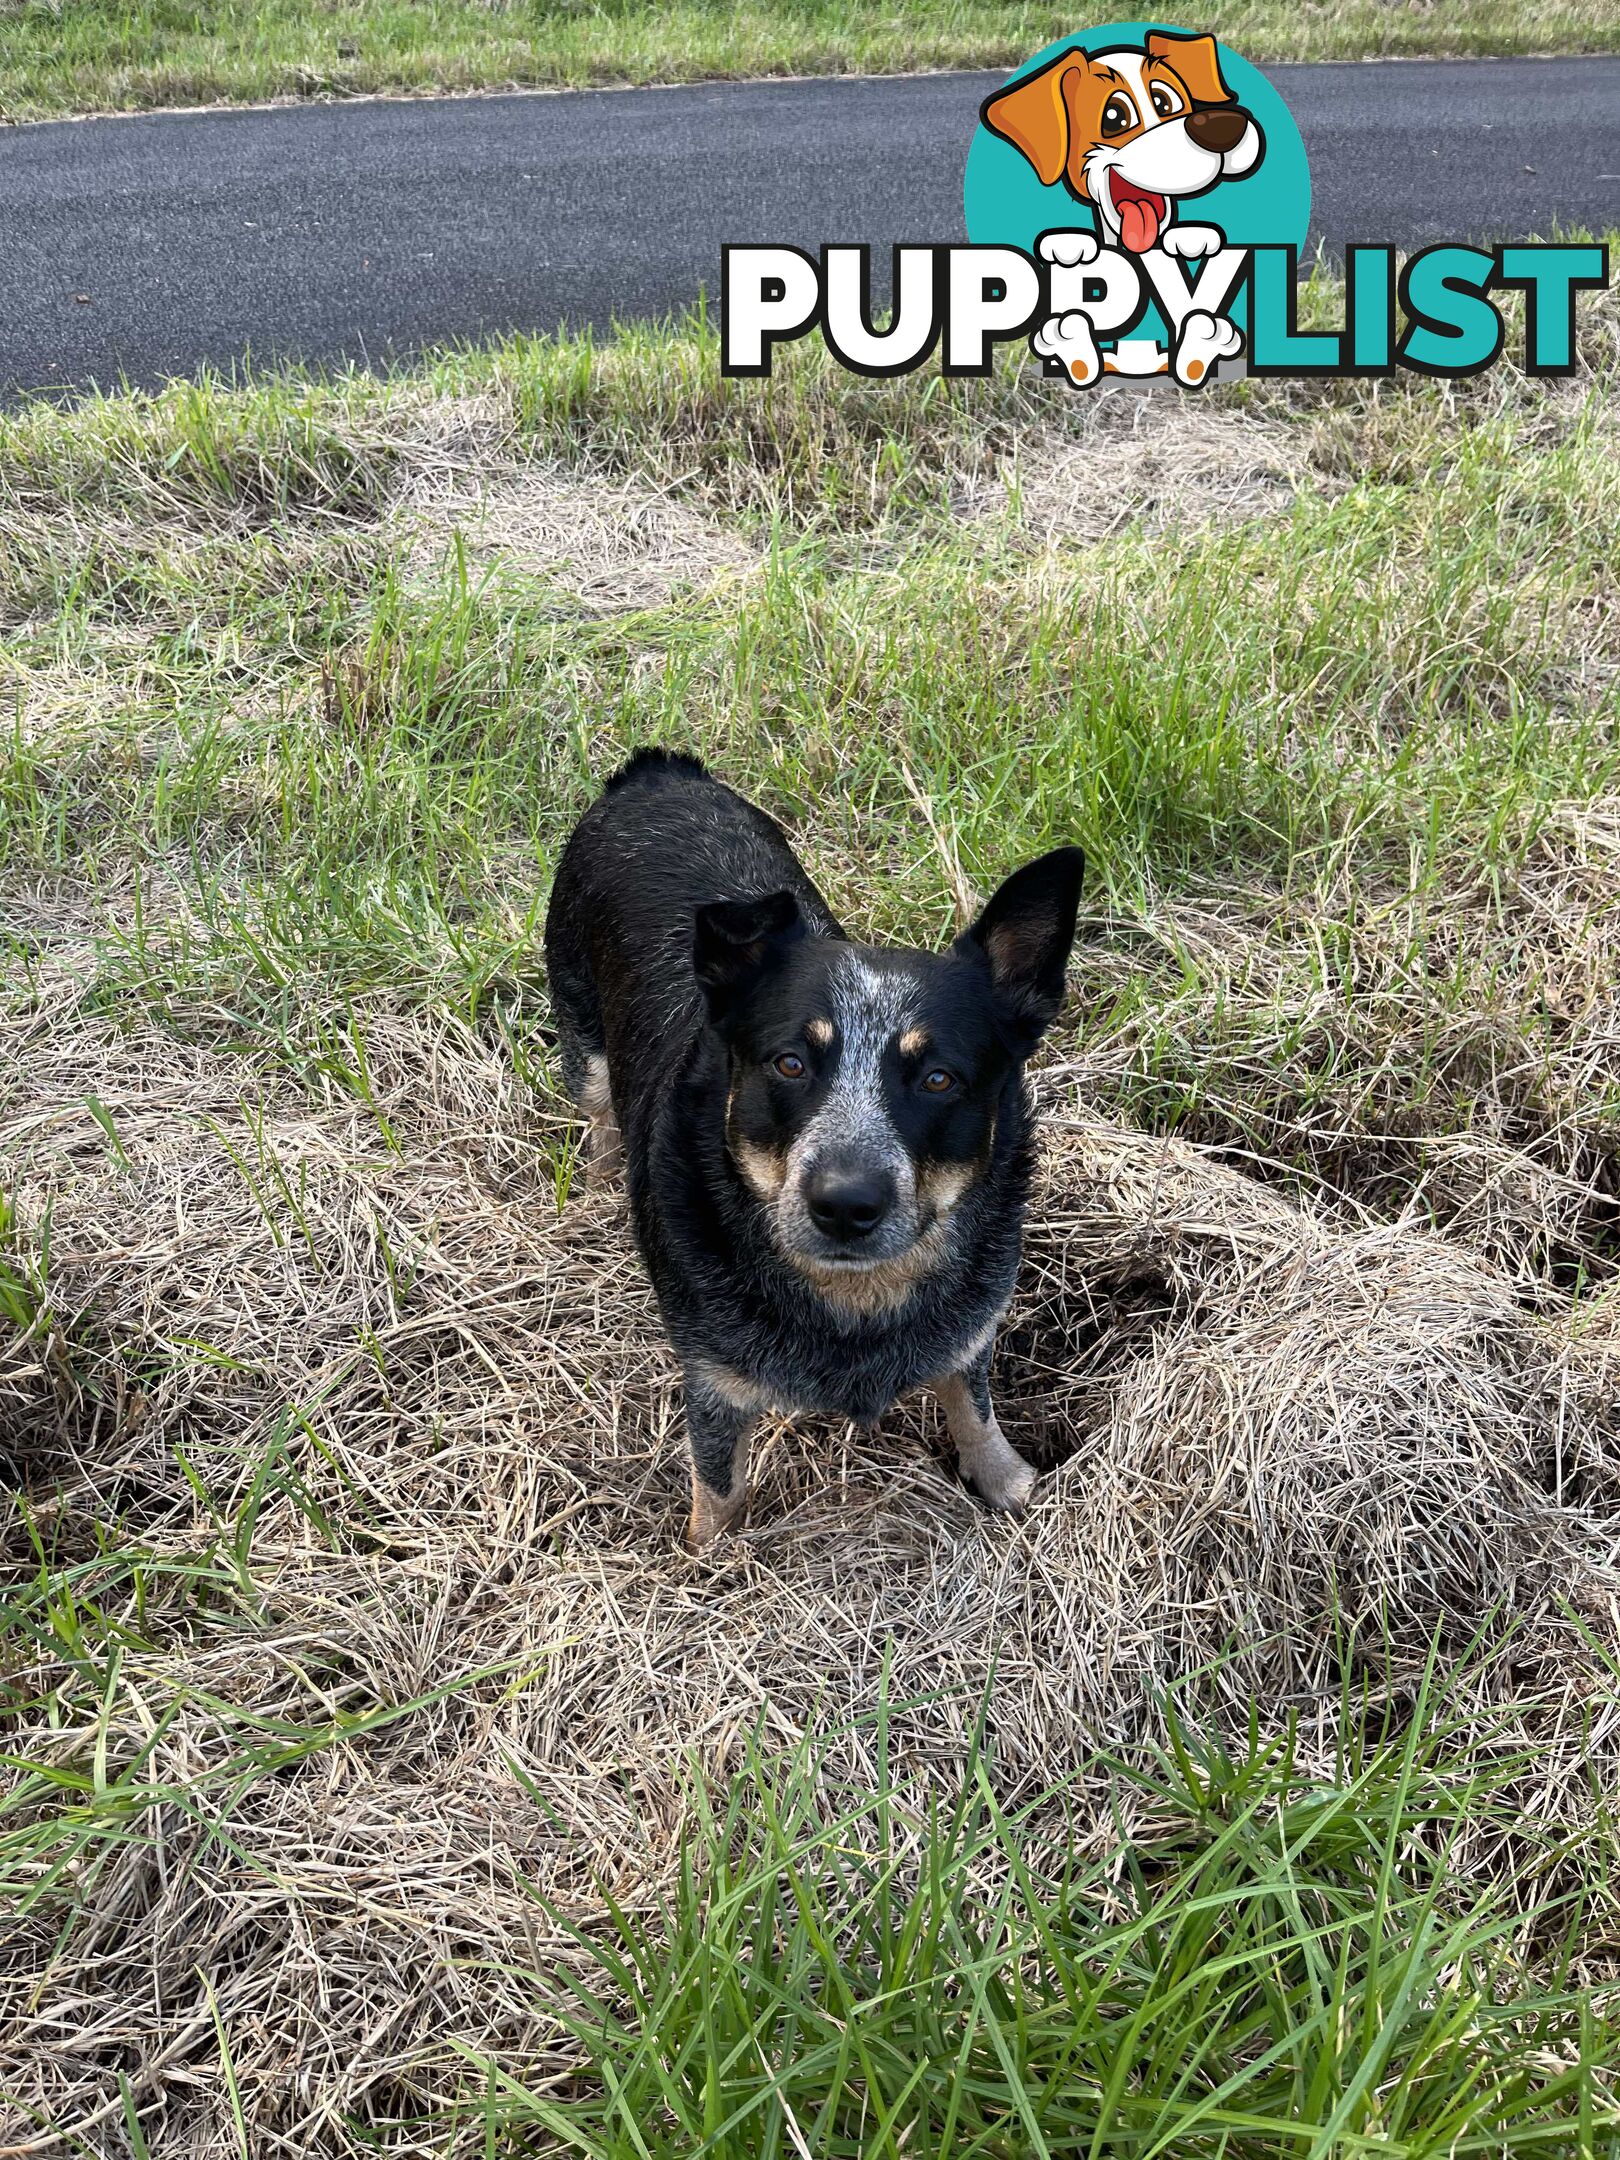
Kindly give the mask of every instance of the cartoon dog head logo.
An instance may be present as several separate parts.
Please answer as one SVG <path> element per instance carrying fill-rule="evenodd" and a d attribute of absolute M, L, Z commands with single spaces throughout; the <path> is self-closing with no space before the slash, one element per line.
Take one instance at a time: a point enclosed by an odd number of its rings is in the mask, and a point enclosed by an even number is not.
<path fill-rule="evenodd" d="M 1094 210 L 1102 242 L 1141 255 L 1159 244 L 1176 219 L 1176 204 L 1253 171 L 1265 154 L 1263 131 L 1227 87 L 1213 36 L 1149 31 L 1141 47 L 1118 47 L 1095 53 L 1073 47 L 987 99 L 980 110 L 984 126 L 1016 148 L 1048 187 L 1061 182 L 1071 197 Z"/>
<path fill-rule="evenodd" d="M 1168 376 L 1186 389 L 1205 387 L 1243 362 L 1246 349 L 1248 251 L 1258 246 L 1299 247 L 1309 218 L 1309 170 L 1297 128 L 1275 88 L 1262 74 L 1210 34 L 1162 23 L 1124 22 L 1077 34 L 1048 47 L 981 104 L 964 180 L 964 216 L 973 243 L 1018 247 L 1043 267 L 1043 313 L 1030 339 L 1045 372 L 1082 388 L 1108 376 Z"/>

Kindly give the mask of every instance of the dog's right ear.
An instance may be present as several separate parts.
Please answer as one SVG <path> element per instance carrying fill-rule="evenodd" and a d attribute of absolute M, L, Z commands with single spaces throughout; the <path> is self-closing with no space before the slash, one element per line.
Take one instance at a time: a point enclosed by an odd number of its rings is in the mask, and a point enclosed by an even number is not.
<path fill-rule="evenodd" d="M 1035 169 L 1043 185 L 1051 186 L 1064 176 L 1070 148 L 1070 116 L 1064 88 L 1065 75 L 1090 66 L 1088 55 L 1078 48 L 1060 56 L 1038 72 L 986 98 L 981 108 L 981 121 L 993 133 L 1012 143 Z"/>
<path fill-rule="evenodd" d="M 1146 50 L 1150 58 L 1162 61 L 1175 72 L 1196 105 L 1216 105 L 1235 102 L 1234 94 L 1227 86 L 1220 70 L 1217 41 L 1208 34 L 1189 35 L 1181 33 L 1153 32 L 1146 37 Z"/>
<path fill-rule="evenodd" d="M 693 967 L 704 993 L 712 1020 L 720 1025 L 738 997 L 790 946 L 808 933 L 795 896 L 785 889 L 747 900 L 726 900 L 699 904 L 694 919 Z"/>
<path fill-rule="evenodd" d="M 1020 1058 L 1027 1057 L 1061 1008 L 1065 992 L 1067 965 L 1075 931 L 1086 858 L 1078 847 L 1066 845 L 1037 858 L 1009 876 L 991 897 L 974 923 L 956 939 L 953 951 L 988 968 L 1006 1038 Z"/>

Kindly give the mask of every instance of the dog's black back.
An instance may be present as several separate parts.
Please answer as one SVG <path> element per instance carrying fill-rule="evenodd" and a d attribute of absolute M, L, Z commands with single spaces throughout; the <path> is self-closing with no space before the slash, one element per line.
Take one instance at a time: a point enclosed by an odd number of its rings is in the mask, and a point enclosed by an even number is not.
<path fill-rule="evenodd" d="M 615 1112 L 633 1160 L 636 1136 L 668 1087 L 673 1066 L 689 1051 L 705 1024 L 705 1005 L 692 963 L 695 910 L 703 902 L 791 889 L 820 935 L 843 935 L 773 819 L 718 782 L 693 757 L 644 748 L 615 774 L 573 832 L 558 867 L 546 927 L 547 970 L 560 1020 L 571 1022 L 586 1054 L 607 1055 Z M 579 1100 L 585 1075 L 565 1062 L 564 1081 Z M 566 1061 L 573 1055 L 566 1024 L 562 1037 Z"/>
<path fill-rule="evenodd" d="M 1059 1000 L 1080 872 L 1076 851 L 1062 850 L 1011 880 L 978 925 L 945 956 L 850 944 L 774 822 L 683 756 L 643 750 L 627 764 L 575 828 L 557 872 L 545 938 L 566 1082 L 578 1100 L 600 1099 L 604 1079 L 623 1139 L 634 1225 L 673 1343 L 685 1363 L 744 1381 L 778 1404 L 873 1420 L 907 1387 L 958 1369 L 987 1342 L 1014 1284 L 1029 1169 L 1031 1132 L 1021 1061 Z M 1044 909 L 1058 925 L 1043 945 L 1031 926 Z"/>

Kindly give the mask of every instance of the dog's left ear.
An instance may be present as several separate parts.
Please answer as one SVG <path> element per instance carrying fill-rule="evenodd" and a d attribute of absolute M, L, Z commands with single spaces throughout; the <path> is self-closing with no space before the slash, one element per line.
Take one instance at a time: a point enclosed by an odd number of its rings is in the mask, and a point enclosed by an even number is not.
<path fill-rule="evenodd" d="M 699 904 L 694 917 L 693 968 L 708 1005 L 711 1018 L 720 1025 L 736 1000 L 789 946 L 808 933 L 794 893 L 784 889 L 742 901 L 728 900 Z"/>
<path fill-rule="evenodd" d="M 1035 170 L 1042 184 L 1050 187 L 1064 175 L 1070 148 L 1070 117 L 1065 91 L 1065 77 L 1090 64 L 1083 50 L 1067 52 L 1037 72 L 993 94 L 980 106 L 983 125 L 1018 149 Z"/>
<path fill-rule="evenodd" d="M 1027 1056 L 1063 1005 L 1066 966 L 1073 941 L 1085 863 L 1081 849 L 1071 846 L 1050 851 L 1011 875 L 992 896 L 973 925 L 955 941 L 954 951 L 986 960 L 1006 1031 L 1019 1056 Z"/>
<path fill-rule="evenodd" d="M 1220 71 L 1217 46 L 1213 36 L 1151 32 L 1146 39 L 1146 49 L 1150 58 L 1161 60 L 1174 69 L 1196 105 L 1234 103 L 1234 95 L 1226 85 Z"/>

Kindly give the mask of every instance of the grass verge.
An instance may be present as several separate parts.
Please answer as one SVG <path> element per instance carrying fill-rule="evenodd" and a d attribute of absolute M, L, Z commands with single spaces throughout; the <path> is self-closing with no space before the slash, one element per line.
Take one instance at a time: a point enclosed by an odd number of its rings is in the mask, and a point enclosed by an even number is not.
<path fill-rule="evenodd" d="M 901 10 L 851 6 L 844 0 L 793 0 L 790 5 L 734 7 L 696 0 L 656 8 L 643 0 L 614 0 L 612 5 L 438 6 L 418 0 L 344 1 L 314 10 L 307 0 L 239 0 L 207 9 L 184 0 L 17 0 L 0 14 L 0 114 L 12 120 L 163 106 L 531 86 L 560 87 L 824 73 L 878 73 L 941 68 L 1014 68 L 1044 44 L 1084 26 L 1062 9 L 1023 0 L 933 0 Z M 1605 12 L 1567 0 L 1534 10 L 1493 0 L 1393 9 L 1374 0 L 1340 0 L 1303 10 L 1272 0 L 1214 0 L 1198 21 L 1247 56 L 1264 61 L 1458 54 L 1614 51 L 1620 32 Z"/>
<path fill-rule="evenodd" d="M 412 376 L 212 383 L 0 419 L 5 722 L 0 779 L 0 1429 L 7 1448 L 3 1884 L 15 1911 L 0 2007 L 15 2149 L 377 2151 L 718 2149 L 938 2149 L 1057 2150 L 1101 2090 L 1116 2152 L 1612 2151 L 1614 1555 L 1620 1548 L 1619 627 L 1612 586 L 1620 325 L 1602 299 L 1583 305 L 1579 376 L 1060 395 L 1012 365 L 984 384 L 861 382 L 796 349 L 772 383 L 723 384 L 701 323 L 442 357 Z M 575 1124 L 555 1085 L 536 935 L 555 851 L 603 773 L 642 737 L 695 746 L 788 822 L 836 906 L 865 932 L 937 938 L 1020 855 L 1075 837 L 1094 863 L 1069 1015 L 1042 1066 L 1046 1144 L 1023 1287 L 995 1374 L 1004 1423 L 1048 1473 L 1027 1520 L 987 1521 L 952 1481 L 926 1403 L 868 1433 L 775 1425 L 763 1436 L 753 1527 L 701 1563 L 676 1550 L 682 1470 L 671 1368 L 613 1198 L 578 1192 Z"/>
<path fill-rule="evenodd" d="M 717 1809 L 695 1790 L 696 1832 L 667 1897 L 648 1919 L 622 1909 L 578 1942 L 587 1962 L 560 2017 L 587 2065 L 580 2092 L 530 2091 L 486 2061 L 479 2125 L 499 2140 L 530 2132 L 578 2154 L 851 2155 L 1027 2153 L 1268 2156 L 1349 2152 L 1571 2155 L 1620 2147 L 1612 2073 L 1613 2007 L 1587 1988 L 1572 1947 L 1610 1907 L 1611 1840 L 1541 1851 L 1514 1894 L 1502 1878 L 1459 1891 L 1450 1863 L 1487 1823 L 1524 1854 L 1510 1788 L 1525 1766 L 1481 1736 L 1450 1733 L 1423 1689 L 1400 1731 L 1346 1703 L 1340 1752 L 1325 1779 L 1302 1769 L 1296 1731 L 1231 1749 L 1197 1739 L 1169 1708 L 1166 1751 L 1147 1762 L 1086 1765 L 1115 1779 L 1117 1806 L 1152 1826 L 1071 1845 L 1062 1790 L 1005 1810 L 990 1767 L 970 1749 L 963 1786 L 916 1813 L 914 1793 L 880 1749 L 877 1790 L 844 1791 L 814 1748 L 771 1760 L 751 1750 Z"/>

